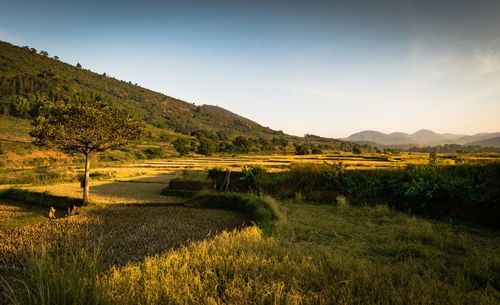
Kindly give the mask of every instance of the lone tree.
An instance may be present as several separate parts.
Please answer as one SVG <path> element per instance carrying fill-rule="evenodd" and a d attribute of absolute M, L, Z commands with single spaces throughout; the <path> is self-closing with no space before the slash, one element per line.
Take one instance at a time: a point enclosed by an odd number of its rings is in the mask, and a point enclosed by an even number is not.
<path fill-rule="evenodd" d="M 37 117 L 32 124 L 33 128 L 29 135 L 35 138 L 34 144 L 59 149 L 66 152 L 74 152 L 83 154 L 85 157 L 85 171 L 84 178 L 82 182 L 83 194 L 83 204 L 88 206 L 89 200 L 89 177 L 90 157 L 92 153 L 98 152 L 102 152 L 109 149 L 115 149 L 128 143 L 129 141 L 138 140 L 142 131 L 142 124 L 123 112 L 97 101 L 92 100 L 86 102 L 57 105 L 48 109 L 45 113 Z"/>

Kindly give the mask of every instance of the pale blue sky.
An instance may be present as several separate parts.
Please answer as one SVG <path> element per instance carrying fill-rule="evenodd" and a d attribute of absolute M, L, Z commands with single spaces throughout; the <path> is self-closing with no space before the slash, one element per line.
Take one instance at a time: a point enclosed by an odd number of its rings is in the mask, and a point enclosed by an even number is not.
<path fill-rule="evenodd" d="M 73 64 L 77 62 L 94 71 L 111 75 L 190 102 L 218 105 L 270 127 L 298 135 L 309 133 L 334 137 L 343 137 L 364 129 L 413 132 L 421 128 L 429 128 L 438 132 L 471 133 L 500 130 L 500 1 L 415 1 L 306 1 L 93 1 L 14 1 L 0 0 L 0 39 L 19 45 L 29 45 Z"/>

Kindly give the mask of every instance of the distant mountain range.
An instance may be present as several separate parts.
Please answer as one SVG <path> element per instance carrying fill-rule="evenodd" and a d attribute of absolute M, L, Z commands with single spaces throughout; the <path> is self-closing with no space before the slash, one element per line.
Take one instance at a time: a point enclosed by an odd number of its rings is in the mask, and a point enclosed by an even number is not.
<path fill-rule="evenodd" d="M 449 144 L 472 145 L 476 145 L 494 147 L 500 147 L 500 132 L 492 133 L 480 133 L 472 135 L 454 134 L 444 133 L 446 134 L 440 134 L 430 130 L 422 129 L 412 134 L 401 132 L 397 132 L 386 134 L 378 131 L 368 130 L 362 131 L 351 135 L 343 140 L 360 143 L 387 145 L 407 145 L 430 146 Z"/>

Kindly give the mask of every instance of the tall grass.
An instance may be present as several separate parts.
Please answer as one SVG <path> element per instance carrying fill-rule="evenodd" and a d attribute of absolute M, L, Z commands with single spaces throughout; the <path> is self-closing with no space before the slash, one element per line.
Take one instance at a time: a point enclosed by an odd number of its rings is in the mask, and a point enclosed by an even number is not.
<path fill-rule="evenodd" d="M 42 247 L 33 249 L 25 254 L 26 270 L 23 278 L 19 279 L 8 277 L 2 279 L 3 296 L 9 304 L 18 305 L 35 304 L 39 305 L 46 304 L 97 304 L 99 292 L 98 280 L 101 269 L 99 247 L 88 251 L 66 241 L 57 247 L 49 249 Z"/>
<path fill-rule="evenodd" d="M 389 256 L 360 254 L 372 245 L 366 245 L 365 238 L 385 238 L 366 233 L 347 242 L 350 249 L 340 241 L 339 247 L 318 243 L 295 241 L 282 235 L 267 238 L 258 227 L 250 227 L 240 231 L 226 232 L 216 236 L 212 239 L 192 244 L 164 254 L 145 258 L 142 262 L 100 271 L 98 256 L 84 251 L 45 252 L 37 256 L 31 256 L 25 279 L 9 285 L 6 295 L 15 304 L 406 304 L 497 304 L 499 293 L 491 274 L 484 280 L 474 277 L 474 266 L 460 265 L 453 260 L 447 274 L 447 268 L 439 269 L 432 260 L 432 246 L 426 245 L 425 238 L 439 239 L 439 227 L 417 221 L 412 227 L 407 250 L 389 260 Z M 391 218 L 400 217 L 385 208 L 353 208 L 348 210 L 338 210 L 340 214 L 362 217 L 366 221 L 368 214 Z M 401 231 L 391 234 L 388 230 L 392 226 L 382 225 L 376 231 L 392 238 L 397 236 Z M 485 269 L 490 271 L 499 266 L 497 256 Z M 301 218 L 311 225 L 315 216 L 302 214 Z M 436 255 L 444 255 L 448 259 L 454 258 L 443 252 Z M 348 233 L 335 225 L 340 234 Z M 417 254 L 427 252 L 431 253 L 427 256 Z M 305 228 L 295 227 L 299 232 Z M 311 234 L 318 234 L 314 229 Z"/>

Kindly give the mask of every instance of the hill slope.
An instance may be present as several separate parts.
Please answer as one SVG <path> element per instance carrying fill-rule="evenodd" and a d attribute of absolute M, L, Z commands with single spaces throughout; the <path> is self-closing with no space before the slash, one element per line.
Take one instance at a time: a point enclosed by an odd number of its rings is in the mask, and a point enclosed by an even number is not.
<path fill-rule="evenodd" d="M 480 140 L 472 142 L 467 143 L 467 145 L 476 145 L 492 147 L 500 147 L 500 136 L 496 137 L 490 138 L 484 140 Z"/>
<path fill-rule="evenodd" d="M 56 59 L 38 54 L 36 50 L 25 47 L 19 47 L 0 41 L 0 114 L 24 118 L 31 118 L 37 115 L 41 107 L 56 100 L 65 100 L 77 98 L 96 97 L 108 101 L 116 107 L 127 110 L 154 127 L 171 129 L 177 132 L 187 134 L 193 131 L 200 130 L 222 131 L 231 136 L 239 135 L 268 137 L 274 135 L 284 135 L 279 131 L 274 131 L 257 123 L 216 106 L 203 105 L 199 106 L 158 93 L 133 84 L 64 63 Z"/>

